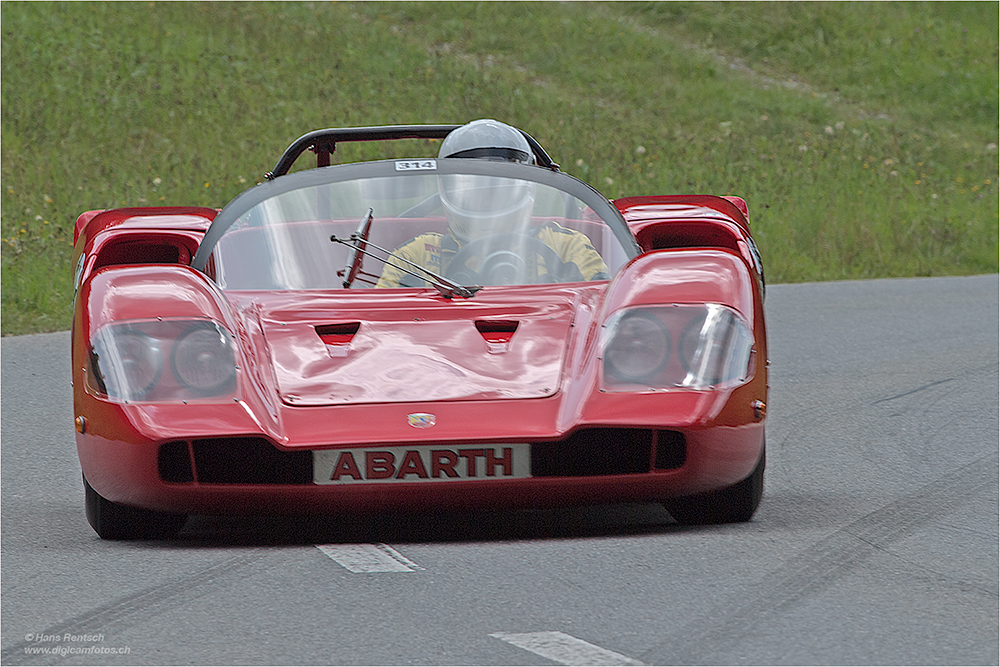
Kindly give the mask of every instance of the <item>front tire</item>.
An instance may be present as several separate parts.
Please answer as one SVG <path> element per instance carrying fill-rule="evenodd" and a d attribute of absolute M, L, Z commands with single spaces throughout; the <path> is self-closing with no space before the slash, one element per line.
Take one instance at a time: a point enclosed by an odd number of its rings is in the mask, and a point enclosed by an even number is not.
<path fill-rule="evenodd" d="M 187 518 L 186 514 L 176 514 L 143 509 L 117 503 L 107 500 L 95 491 L 84 476 L 85 500 L 86 515 L 89 523 L 102 539 L 113 540 L 166 539 L 175 536 L 183 526 Z"/>
<path fill-rule="evenodd" d="M 750 520 L 758 508 L 762 496 L 765 465 L 765 449 L 762 448 L 760 458 L 755 468 L 747 478 L 731 486 L 715 491 L 665 501 L 663 505 L 675 520 L 682 525 L 703 525 L 746 522 Z"/>

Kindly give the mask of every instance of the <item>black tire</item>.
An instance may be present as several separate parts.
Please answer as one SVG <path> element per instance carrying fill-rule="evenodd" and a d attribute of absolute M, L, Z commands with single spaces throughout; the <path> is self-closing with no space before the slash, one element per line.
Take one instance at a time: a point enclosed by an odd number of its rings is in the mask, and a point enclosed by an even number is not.
<path fill-rule="evenodd" d="M 84 476 L 86 515 L 89 523 L 102 539 L 113 540 L 164 539 L 175 536 L 183 526 L 187 518 L 186 514 L 176 514 L 143 509 L 117 503 L 107 500 L 95 491 Z"/>
<path fill-rule="evenodd" d="M 762 496 L 765 465 L 765 451 L 762 447 L 761 456 L 755 468 L 747 478 L 731 486 L 715 491 L 663 501 L 663 505 L 675 520 L 682 525 L 701 525 L 745 522 L 750 520 L 758 508 Z"/>

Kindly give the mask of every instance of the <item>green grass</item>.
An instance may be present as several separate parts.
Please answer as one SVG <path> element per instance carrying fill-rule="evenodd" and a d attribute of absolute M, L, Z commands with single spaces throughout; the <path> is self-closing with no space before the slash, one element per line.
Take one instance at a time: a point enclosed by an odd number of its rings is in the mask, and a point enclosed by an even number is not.
<path fill-rule="evenodd" d="M 609 196 L 686 192 L 737 194 L 747 198 L 770 282 L 998 272 L 998 3 L 157 3 L 2 3 L 0 248 L 2 252 L 2 334 L 66 329 L 71 321 L 72 228 L 83 210 L 128 205 L 206 205 L 220 207 L 267 172 L 290 141 L 314 128 L 356 125 L 462 122 L 481 117 L 495 117 L 528 130 L 568 172 L 588 181 Z M 429 141 L 401 145 L 344 146 L 335 157 L 340 161 L 436 152 Z"/>

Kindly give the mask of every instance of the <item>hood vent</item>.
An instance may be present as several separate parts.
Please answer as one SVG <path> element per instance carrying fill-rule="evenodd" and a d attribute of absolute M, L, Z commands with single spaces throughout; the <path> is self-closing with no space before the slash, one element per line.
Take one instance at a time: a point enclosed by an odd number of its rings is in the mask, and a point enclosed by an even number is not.
<path fill-rule="evenodd" d="M 360 322 L 349 322 L 345 323 L 322 325 L 317 325 L 315 329 L 320 338 L 326 346 L 327 350 L 331 356 L 346 356 L 350 348 L 350 344 L 360 327 Z"/>
<path fill-rule="evenodd" d="M 518 327 L 518 321 L 512 320 L 475 320 L 475 326 L 486 342 L 490 353 L 494 354 L 507 352 L 511 338 Z"/>

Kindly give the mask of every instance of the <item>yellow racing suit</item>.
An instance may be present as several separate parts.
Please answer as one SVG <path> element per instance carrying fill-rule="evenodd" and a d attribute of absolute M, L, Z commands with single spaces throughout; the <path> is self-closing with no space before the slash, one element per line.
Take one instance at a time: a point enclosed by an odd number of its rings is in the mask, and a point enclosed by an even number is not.
<path fill-rule="evenodd" d="M 608 269 L 605 263 L 586 235 L 563 227 L 549 220 L 538 227 L 533 236 L 553 250 L 566 265 L 570 265 L 568 272 L 565 267 L 544 267 L 544 258 L 539 258 L 539 275 L 547 273 L 555 275 L 558 269 L 562 277 L 561 281 L 608 279 Z M 442 276 L 446 273 L 451 260 L 461 248 L 452 236 L 434 232 L 428 232 L 417 236 L 396 249 L 393 254 Z M 424 282 L 387 263 L 376 285 L 376 288 L 421 286 Z M 396 265 L 421 273 L 401 261 L 395 261 Z"/>

